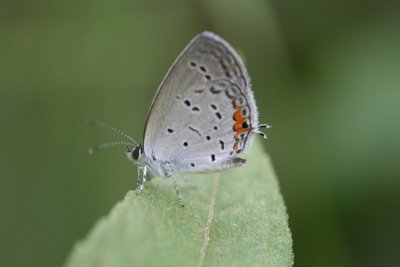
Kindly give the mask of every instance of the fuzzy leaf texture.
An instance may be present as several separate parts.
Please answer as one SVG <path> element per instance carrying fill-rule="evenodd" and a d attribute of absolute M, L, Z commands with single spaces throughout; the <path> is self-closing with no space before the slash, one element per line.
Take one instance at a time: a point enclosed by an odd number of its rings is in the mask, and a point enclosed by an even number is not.
<path fill-rule="evenodd" d="M 186 207 L 180 207 L 171 179 L 155 178 L 145 185 L 144 191 L 138 195 L 133 191 L 128 192 L 123 200 L 115 205 L 109 215 L 97 222 L 85 240 L 78 243 L 71 253 L 66 263 L 67 267 L 84 266 L 104 267 L 135 266 L 277 266 L 293 266 L 292 238 L 288 225 L 288 218 L 277 180 L 268 156 L 263 150 L 261 142 L 256 139 L 250 152 L 246 154 L 247 162 L 244 166 L 221 172 L 193 175 L 178 175 L 177 181 Z"/>

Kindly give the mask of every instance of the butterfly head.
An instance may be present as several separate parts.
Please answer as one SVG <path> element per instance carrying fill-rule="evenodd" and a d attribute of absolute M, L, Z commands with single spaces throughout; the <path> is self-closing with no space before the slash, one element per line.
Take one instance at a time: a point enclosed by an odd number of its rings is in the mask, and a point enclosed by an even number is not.
<path fill-rule="evenodd" d="M 136 144 L 132 147 L 127 146 L 126 155 L 129 160 L 135 162 L 141 159 L 143 155 L 143 148 L 141 144 Z"/>

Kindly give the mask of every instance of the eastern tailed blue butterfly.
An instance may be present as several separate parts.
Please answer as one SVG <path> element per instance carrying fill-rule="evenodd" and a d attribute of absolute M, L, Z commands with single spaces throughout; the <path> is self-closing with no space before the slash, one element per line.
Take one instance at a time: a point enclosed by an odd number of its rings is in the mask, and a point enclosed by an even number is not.
<path fill-rule="evenodd" d="M 90 154 L 97 149 L 117 145 L 127 145 L 126 155 L 138 168 L 138 179 L 137 190 L 142 191 L 149 173 L 154 176 L 171 177 L 177 191 L 179 200 L 182 205 L 175 179 L 175 173 L 186 173 L 218 171 L 242 165 L 247 161 L 238 157 L 250 144 L 251 139 L 255 133 L 267 136 L 258 129 L 270 127 L 266 124 L 259 124 L 257 109 L 246 68 L 241 59 L 232 47 L 220 37 L 210 32 L 203 32 L 195 37 L 181 53 L 170 68 L 163 80 L 152 102 L 145 127 L 144 140 L 144 145 L 139 144 L 123 132 L 101 122 L 91 122 L 89 123 L 110 129 L 127 138 L 130 142 L 116 142 L 108 143 L 92 148 Z"/>

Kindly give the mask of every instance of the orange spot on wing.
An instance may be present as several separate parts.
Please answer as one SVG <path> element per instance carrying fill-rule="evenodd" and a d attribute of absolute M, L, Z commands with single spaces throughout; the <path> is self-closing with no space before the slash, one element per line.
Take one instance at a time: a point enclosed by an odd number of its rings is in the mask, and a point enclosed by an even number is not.
<path fill-rule="evenodd" d="M 241 112 L 240 108 L 235 102 L 234 106 L 235 110 L 233 117 L 233 118 L 235 121 L 233 128 L 236 133 L 235 132 L 234 138 L 236 142 L 234 145 L 233 150 L 236 152 L 240 151 L 239 150 L 239 144 L 238 144 L 241 138 L 241 133 L 250 131 L 251 129 L 247 127 L 248 128 L 243 128 L 243 124 L 246 120 L 246 119 Z"/>
<path fill-rule="evenodd" d="M 242 126 L 245 121 L 245 117 L 242 114 L 239 106 L 235 104 L 234 106 L 236 111 L 234 113 L 234 120 L 236 121 L 233 128 L 234 128 L 234 131 L 240 134 L 240 133 L 245 132 L 251 130 L 248 128 L 243 128 Z M 235 136 L 235 140 L 236 138 L 237 133 Z"/>
<path fill-rule="evenodd" d="M 242 123 L 244 122 L 244 118 L 242 114 L 241 115 L 240 107 L 235 104 L 234 108 L 235 108 L 234 116 L 234 120 L 237 122 L 241 122 Z"/>

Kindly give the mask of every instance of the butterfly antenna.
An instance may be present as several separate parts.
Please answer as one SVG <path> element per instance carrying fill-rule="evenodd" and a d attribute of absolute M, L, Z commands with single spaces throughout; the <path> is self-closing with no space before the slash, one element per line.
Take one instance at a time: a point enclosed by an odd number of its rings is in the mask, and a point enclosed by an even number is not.
<path fill-rule="evenodd" d="M 115 128 L 107 124 L 102 122 L 94 121 L 93 121 L 90 120 L 85 123 L 88 125 L 90 125 L 102 127 L 112 131 L 126 138 L 134 143 L 135 146 L 137 143 L 133 138 L 126 134 L 122 131 Z"/>
<path fill-rule="evenodd" d="M 114 141 L 116 142 L 111 142 L 98 145 L 90 148 L 88 152 L 89 152 L 90 156 L 91 155 L 95 154 L 98 150 L 114 146 L 123 145 L 130 146 L 134 146 L 136 145 L 130 142 L 122 141 Z"/>

